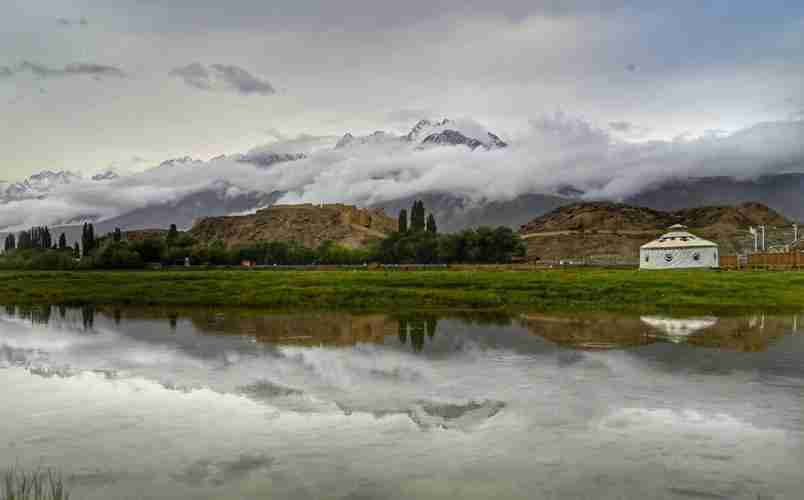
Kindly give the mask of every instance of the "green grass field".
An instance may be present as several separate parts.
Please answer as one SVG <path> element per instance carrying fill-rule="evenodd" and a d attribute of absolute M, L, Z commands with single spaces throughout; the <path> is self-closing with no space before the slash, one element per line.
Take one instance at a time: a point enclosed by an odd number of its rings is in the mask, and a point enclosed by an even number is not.
<path fill-rule="evenodd" d="M 249 271 L 242 270 L 109 272 L 105 271 L 69 272 L 0 272 L 0 304 L 51 304 L 84 305 L 120 304 L 184 306 L 247 306 L 289 310 L 308 309 L 392 310 L 421 309 L 504 309 L 570 311 L 594 311 L 738 314 L 751 311 L 779 312 L 804 310 L 804 272 L 740 272 L 684 271 L 641 272 L 633 270 L 572 269 L 535 271 L 448 271 L 444 270 L 410 271 Z"/>

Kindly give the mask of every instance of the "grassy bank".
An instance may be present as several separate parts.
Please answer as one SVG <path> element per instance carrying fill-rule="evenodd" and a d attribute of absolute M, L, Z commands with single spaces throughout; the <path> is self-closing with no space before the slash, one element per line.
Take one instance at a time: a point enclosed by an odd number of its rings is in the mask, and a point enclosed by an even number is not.
<path fill-rule="evenodd" d="M 101 304 L 247 306 L 285 309 L 330 308 L 370 310 L 424 308 L 575 310 L 601 310 L 640 313 L 656 312 L 737 313 L 751 311 L 804 311 L 804 272 L 729 272 L 695 271 L 643 272 L 631 270 L 607 270 L 575 269 L 520 272 L 488 271 L 257 271 L 223 270 L 218 271 L 88 272 L 0 272 L 0 304 Z"/>

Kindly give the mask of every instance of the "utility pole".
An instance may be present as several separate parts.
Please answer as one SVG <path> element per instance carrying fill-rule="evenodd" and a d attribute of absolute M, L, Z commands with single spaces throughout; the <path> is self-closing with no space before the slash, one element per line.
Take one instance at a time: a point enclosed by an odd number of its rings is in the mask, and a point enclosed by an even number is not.
<path fill-rule="evenodd" d="M 766 244 L 766 228 L 765 224 L 760 226 L 762 233 L 762 240 L 761 238 L 762 250 L 765 253 L 767 249 Z"/>

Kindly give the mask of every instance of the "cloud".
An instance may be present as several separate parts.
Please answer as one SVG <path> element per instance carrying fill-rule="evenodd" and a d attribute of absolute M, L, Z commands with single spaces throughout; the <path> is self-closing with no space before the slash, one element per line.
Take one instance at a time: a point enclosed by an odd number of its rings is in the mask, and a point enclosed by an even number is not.
<path fill-rule="evenodd" d="M 632 129 L 632 125 L 630 122 L 622 121 L 614 121 L 609 123 L 609 127 L 613 130 L 621 132 L 627 132 Z"/>
<path fill-rule="evenodd" d="M 649 128 L 639 126 L 631 122 L 625 121 L 612 121 L 608 123 L 609 128 L 614 132 L 624 137 L 632 139 L 639 139 L 646 136 L 650 132 Z"/>
<path fill-rule="evenodd" d="M 241 93 L 246 94 L 252 94 L 271 95 L 276 92 L 272 85 L 266 81 L 255 77 L 243 69 L 233 65 L 214 64 L 210 67 L 217 73 L 219 78 L 226 82 L 229 86 Z"/>
<path fill-rule="evenodd" d="M 464 147 L 436 147 L 422 150 L 389 134 L 387 139 L 335 150 L 336 137 L 303 136 L 254 148 L 248 155 L 305 153 L 302 159 L 277 163 L 266 169 L 257 164 L 241 161 L 239 156 L 222 156 L 206 162 L 190 161 L 171 162 L 102 184 L 82 181 L 59 187 L 45 198 L 0 204 L 0 227 L 20 228 L 66 220 L 90 213 L 107 219 L 146 206 L 178 201 L 191 194 L 211 190 L 218 192 L 286 192 L 281 202 L 345 202 L 368 205 L 428 192 L 446 192 L 478 202 L 511 199 L 524 193 L 556 193 L 570 185 L 585 192 L 586 198 L 620 200 L 672 180 L 711 176 L 750 178 L 765 174 L 804 170 L 804 121 L 763 122 L 728 135 L 720 133 L 665 141 L 632 142 L 620 139 L 609 131 L 581 118 L 558 114 L 532 120 L 528 129 L 516 137 L 504 137 L 510 147 L 487 151 L 472 151 Z"/>
<path fill-rule="evenodd" d="M 71 19 L 62 17 L 57 19 L 57 23 L 63 26 L 76 26 L 85 27 L 89 25 L 88 20 L 84 17 L 77 19 Z"/>
<path fill-rule="evenodd" d="M 213 64 L 208 67 L 196 62 L 171 70 L 169 74 L 182 79 L 187 85 L 197 89 L 211 91 L 234 91 L 241 94 L 273 95 L 277 92 L 269 82 L 256 77 L 244 69 L 234 65 Z"/>
<path fill-rule="evenodd" d="M 182 78 L 185 84 L 198 89 L 207 90 L 211 90 L 212 88 L 210 73 L 204 66 L 196 62 L 183 67 L 176 68 L 170 71 L 169 75 Z"/>
<path fill-rule="evenodd" d="M 24 72 L 28 72 L 38 77 L 42 78 L 80 76 L 109 77 L 122 78 L 126 77 L 126 73 L 117 67 L 92 63 L 74 63 L 68 64 L 61 68 L 56 68 L 29 61 L 24 61 L 16 67 L 16 73 Z"/>

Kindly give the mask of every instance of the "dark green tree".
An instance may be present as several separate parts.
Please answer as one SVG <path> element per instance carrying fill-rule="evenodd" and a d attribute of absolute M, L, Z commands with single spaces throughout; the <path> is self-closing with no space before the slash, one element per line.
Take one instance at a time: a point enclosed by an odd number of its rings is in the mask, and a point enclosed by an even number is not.
<path fill-rule="evenodd" d="M 160 238 L 149 238 L 139 241 L 131 242 L 130 246 L 133 251 L 139 253 L 143 260 L 148 263 L 159 263 L 166 251 L 166 246 L 164 241 Z"/>
<path fill-rule="evenodd" d="M 62 232 L 59 238 L 58 248 L 61 250 L 64 250 L 68 248 L 68 245 L 66 235 Z"/>
<path fill-rule="evenodd" d="M 406 233 L 408 230 L 408 215 L 407 210 L 403 209 L 399 212 L 398 223 L 398 233 Z"/>
<path fill-rule="evenodd" d="M 175 224 L 171 224 L 166 238 L 166 242 L 169 247 L 174 245 L 179 237 L 179 233 Z"/>
<path fill-rule="evenodd" d="M 14 235 L 15 234 L 10 234 L 6 237 L 5 242 L 4 249 L 6 253 L 7 253 L 16 249 L 16 239 Z"/>
<path fill-rule="evenodd" d="M 113 235 L 113 238 L 114 242 L 118 243 L 122 241 L 122 233 L 120 229 L 121 228 L 115 228 Z"/>
<path fill-rule="evenodd" d="M 96 248 L 97 244 L 95 237 L 94 228 L 93 224 L 89 223 L 85 223 L 83 227 L 81 247 L 82 247 L 84 257 L 92 254 Z"/>
<path fill-rule="evenodd" d="M 73 250 L 73 257 L 76 259 L 80 259 L 81 255 L 81 251 L 79 243 L 77 241 L 74 243 Z"/>
<path fill-rule="evenodd" d="M 410 228 L 414 232 L 421 232 L 425 230 L 426 226 L 426 220 L 424 203 L 420 200 L 414 202 L 411 212 Z"/>
<path fill-rule="evenodd" d="M 435 218 L 433 214 L 432 213 L 428 215 L 426 223 L 426 231 L 429 233 L 433 234 L 437 234 L 437 227 Z"/>
<path fill-rule="evenodd" d="M 30 231 L 23 231 L 19 233 L 18 239 L 17 248 L 24 250 L 33 248 L 33 244 Z"/>

